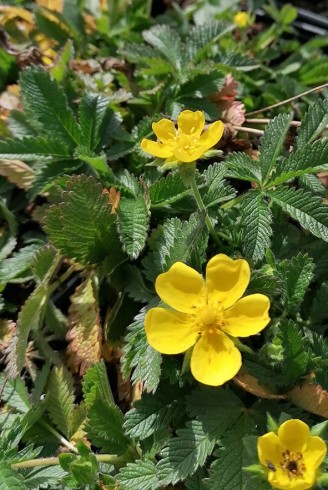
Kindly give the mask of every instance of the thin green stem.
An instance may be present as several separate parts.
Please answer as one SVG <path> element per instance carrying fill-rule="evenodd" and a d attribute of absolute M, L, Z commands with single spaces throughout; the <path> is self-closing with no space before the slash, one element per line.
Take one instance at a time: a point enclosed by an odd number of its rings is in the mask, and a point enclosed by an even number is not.
<path fill-rule="evenodd" d="M 47 466 L 53 466 L 61 464 L 58 457 L 51 457 L 47 458 L 43 458 L 28 460 L 16 463 L 11 464 L 11 468 L 16 470 L 28 468 Z M 125 463 L 126 459 L 124 455 L 120 456 L 108 454 L 100 454 L 95 456 L 98 462 L 110 463 L 115 465 Z"/>
<path fill-rule="evenodd" d="M 44 420 L 40 419 L 40 424 L 42 425 L 60 441 L 60 443 L 64 445 L 73 452 L 77 454 L 79 452 L 78 451 L 74 445 L 73 445 L 63 436 L 55 429 L 49 424 Z"/>
<path fill-rule="evenodd" d="M 211 219 L 210 219 L 205 206 L 204 204 L 197 185 L 195 179 L 194 174 L 190 179 L 190 186 L 193 192 L 199 211 L 204 214 L 205 218 L 205 222 L 210 233 L 218 245 L 222 246 L 222 244 L 213 226 Z"/>
<path fill-rule="evenodd" d="M 243 200 L 247 194 L 245 193 L 246 194 L 242 194 L 231 200 L 227 202 L 220 206 L 222 210 L 226 211 L 230 209 Z"/>
<path fill-rule="evenodd" d="M 48 292 L 49 296 L 64 282 L 68 279 L 73 272 L 76 271 L 76 266 L 72 265 L 54 282 L 48 287 Z"/>

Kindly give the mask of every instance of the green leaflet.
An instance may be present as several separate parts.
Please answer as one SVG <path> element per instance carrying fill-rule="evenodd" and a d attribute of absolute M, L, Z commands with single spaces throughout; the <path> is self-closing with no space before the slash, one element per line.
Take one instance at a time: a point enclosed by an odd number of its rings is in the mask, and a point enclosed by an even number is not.
<path fill-rule="evenodd" d="M 47 398 L 49 415 L 52 421 L 59 430 L 68 438 L 72 435 L 72 431 L 74 408 L 74 402 L 75 398 L 73 380 L 72 376 L 66 368 L 62 367 L 55 367 L 50 374 L 47 385 Z"/>
<path fill-rule="evenodd" d="M 146 242 L 150 216 L 149 207 L 147 204 L 143 195 L 140 195 L 134 199 L 121 197 L 118 212 L 118 227 L 121 241 L 124 249 L 132 259 L 136 259 L 144 247 Z"/>
<path fill-rule="evenodd" d="M 241 209 L 241 218 L 242 234 L 241 241 L 245 257 L 250 259 L 256 262 L 260 260 L 264 257 L 266 249 L 270 246 L 270 238 L 272 233 L 271 222 L 271 213 L 267 203 L 261 193 L 256 191 L 250 191 L 244 200 Z"/>
<path fill-rule="evenodd" d="M 273 191 L 267 191 L 267 195 L 292 217 L 298 221 L 303 227 L 308 230 L 314 235 L 325 241 L 328 241 L 328 222 L 327 205 L 322 203 L 320 197 L 315 196 L 308 192 L 301 189 L 297 189 L 284 187 L 280 187 Z"/>
<path fill-rule="evenodd" d="M 155 465 L 152 461 L 146 460 L 139 460 L 134 463 L 128 463 L 125 467 L 121 468 L 118 476 L 118 480 L 120 484 L 120 488 L 123 490 L 129 490 L 133 488 L 135 490 L 155 490 L 161 487 L 157 475 L 157 470 Z"/>
<path fill-rule="evenodd" d="M 102 187 L 94 178 L 83 176 L 73 176 L 67 185 L 67 190 L 63 193 L 61 204 L 52 206 L 48 211 L 45 221 L 45 228 L 53 244 L 64 254 L 70 258 L 74 258 L 83 264 L 87 264 L 100 262 L 108 255 L 114 264 L 122 260 L 123 254 L 120 249 L 116 232 L 116 216 L 111 213 L 111 207 L 108 202 L 108 197 L 102 193 Z"/>
<path fill-rule="evenodd" d="M 259 165 L 260 165 L 262 176 L 262 183 L 265 183 L 270 177 L 271 172 L 274 168 L 276 164 L 277 158 L 281 155 L 285 138 L 289 127 L 290 117 L 288 114 L 281 114 L 273 119 L 267 127 L 261 140 Z"/>

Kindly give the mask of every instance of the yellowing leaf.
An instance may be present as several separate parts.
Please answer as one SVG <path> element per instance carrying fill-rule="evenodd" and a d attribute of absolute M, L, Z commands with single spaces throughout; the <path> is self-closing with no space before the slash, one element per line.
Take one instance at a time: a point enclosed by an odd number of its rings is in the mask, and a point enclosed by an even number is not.
<path fill-rule="evenodd" d="M 68 356 L 68 364 L 72 371 L 83 375 L 92 364 L 100 360 L 101 356 L 101 328 L 99 318 L 99 309 L 94 294 L 91 274 L 76 290 L 71 297 L 71 305 L 68 312 L 69 330 L 66 337 L 69 342 L 67 350 Z"/>
<path fill-rule="evenodd" d="M 301 385 L 297 386 L 292 389 L 287 395 L 289 401 L 305 410 L 315 414 L 323 417 L 328 418 L 328 392 L 318 385 L 313 384 L 308 381 Z"/>
<path fill-rule="evenodd" d="M 28 189 L 33 181 L 35 176 L 35 173 L 33 169 L 25 163 L 19 160 L 0 160 L 0 175 L 7 178 L 7 180 L 21 189 Z"/>
<path fill-rule="evenodd" d="M 47 8 L 47 9 L 62 13 L 61 12 L 63 11 L 63 0 L 36 0 L 36 2 L 35 2 L 38 6 Z"/>

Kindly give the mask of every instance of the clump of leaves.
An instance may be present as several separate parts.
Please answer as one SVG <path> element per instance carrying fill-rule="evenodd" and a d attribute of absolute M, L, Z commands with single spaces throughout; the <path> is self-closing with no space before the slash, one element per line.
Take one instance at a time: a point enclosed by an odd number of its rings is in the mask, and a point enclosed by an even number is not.
<path fill-rule="evenodd" d="M 241 29 L 232 22 L 239 5 L 197 1 L 183 8 L 173 5 L 161 13 L 156 2 L 88 2 L 85 6 L 66 0 L 47 7 L 40 0 L 27 11 L 15 5 L 0 8 L 4 29 L 0 50 L 2 80 L 18 82 L 0 95 L 0 259 L 0 306 L 1 396 L 0 487 L 6 489 L 92 489 L 153 490 L 166 488 L 267 490 L 267 481 L 242 468 L 258 464 L 255 441 L 276 421 L 298 418 L 313 426 L 313 433 L 327 439 L 328 397 L 327 357 L 328 233 L 326 174 L 328 170 L 328 99 L 325 85 L 317 92 L 327 62 L 323 37 L 304 42 L 295 22 L 296 8 L 286 5 L 280 10 L 261 1 L 267 16 Z M 254 336 L 237 345 L 242 352 L 243 366 L 235 378 L 219 388 L 198 384 L 189 372 L 188 355 L 163 356 L 148 344 L 143 321 L 148 310 L 160 304 L 154 287 L 157 276 L 181 261 L 202 273 L 209 259 L 219 253 L 248 260 L 253 275 L 246 294 L 262 293 L 271 299 L 270 323 L 260 336 Z M 202 110 L 208 122 L 222 118 L 222 97 L 245 106 L 242 127 L 230 120 L 219 146 L 196 165 L 194 188 L 190 186 L 182 165 L 165 172 L 140 149 L 141 139 L 152 137 L 151 123 L 164 117 L 175 121 L 181 110 Z M 53 53 L 46 59 L 38 34 L 44 35 Z M 31 55 L 33 46 L 41 50 L 38 60 Z M 28 18 L 29 30 L 18 33 Z M 319 484 L 325 486 L 325 466 Z M 233 85 L 233 97 L 226 88 L 229 83 Z"/>

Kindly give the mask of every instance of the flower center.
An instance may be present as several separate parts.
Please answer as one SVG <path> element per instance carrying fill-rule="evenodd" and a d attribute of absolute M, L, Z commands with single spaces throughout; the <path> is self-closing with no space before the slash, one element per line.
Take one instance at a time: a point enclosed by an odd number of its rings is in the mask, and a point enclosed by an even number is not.
<path fill-rule="evenodd" d="M 288 449 L 282 453 L 283 460 L 280 464 L 281 469 L 288 475 L 289 480 L 296 479 L 302 477 L 306 469 L 303 460 L 303 454 L 300 452 L 292 452 Z"/>
<path fill-rule="evenodd" d="M 211 305 L 207 305 L 199 310 L 197 313 L 196 321 L 199 328 L 200 333 L 204 332 L 205 330 L 209 333 L 217 332 L 224 323 L 223 314 L 223 306 L 220 304 L 215 306 Z"/>

